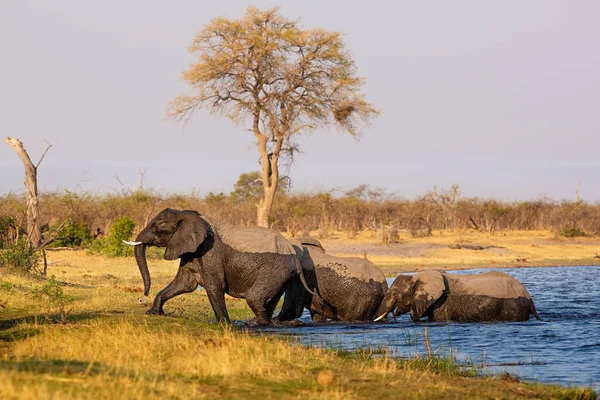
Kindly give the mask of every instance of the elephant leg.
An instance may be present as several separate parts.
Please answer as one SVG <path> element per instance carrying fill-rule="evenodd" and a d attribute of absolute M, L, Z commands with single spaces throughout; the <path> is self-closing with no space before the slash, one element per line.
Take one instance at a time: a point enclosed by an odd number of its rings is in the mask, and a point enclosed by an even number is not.
<path fill-rule="evenodd" d="M 255 324 L 260 325 L 267 325 L 271 324 L 271 318 L 278 301 L 283 293 L 285 286 L 281 285 L 280 289 L 272 288 L 265 288 L 264 286 L 254 287 L 246 294 L 246 301 L 256 317 Z"/>
<path fill-rule="evenodd" d="M 185 267 L 180 267 L 173 281 L 158 293 L 155 298 L 152 307 L 147 310 L 146 314 L 151 315 L 151 314 L 158 315 L 164 315 L 163 307 L 166 301 L 180 294 L 192 292 L 198 288 L 198 283 L 195 274 Z"/>
<path fill-rule="evenodd" d="M 282 308 L 277 317 L 278 321 L 287 321 L 299 318 L 301 316 L 305 306 L 305 291 L 299 278 L 295 278 L 288 286 L 287 290 L 285 292 L 284 302 Z"/>
<path fill-rule="evenodd" d="M 271 323 L 271 318 L 273 310 L 270 305 L 271 301 L 268 301 L 262 296 L 254 294 L 248 294 L 246 298 L 247 303 L 253 312 L 255 314 L 256 318 L 253 324 L 260 325 L 267 325 Z"/>
<path fill-rule="evenodd" d="M 248 304 L 256 316 L 255 324 L 260 325 L 269 325 L 272 323 L 271 318 L 275 308 L 279 300 L 296 275 L 291 267 L 288 269 L 280 269 L 276 270 L 270 269 L 265 269 L 257 276 L 254 284 L 247 292 L 245 297 Z"/>
<path fill-rule="evenodd" d="M 230 323 L 230 320 L 226 306 L 225 299 L 225 291 L 223 285 L 215 284 L 208 284 L 205 288 L 212 308 L 218 323 Z"/>

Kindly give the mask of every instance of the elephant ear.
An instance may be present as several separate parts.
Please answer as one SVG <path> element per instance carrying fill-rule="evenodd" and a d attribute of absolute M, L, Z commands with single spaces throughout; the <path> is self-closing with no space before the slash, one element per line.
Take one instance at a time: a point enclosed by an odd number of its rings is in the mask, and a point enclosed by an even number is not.
<path fill-rule="evenodd" d="M 411 318 L 413 321 L 417 321 L 425 315 L 426 311 L 446 292 L 446 283 L 443 274 L 437 271 L 426 271 L 413 276 L 414 285 L 412 295 L 412 304 L 410 312 Z"/>
<path fill-rule="evenodd" d="M 199 213 L 195 211 L 180 211 L 179 219 L 177 223 L 174 231 L 168 243 L 164 256 L 165 260 L 173 260 L 180 257 L 186 253 L 191 253 L 195 252 L 208 236 L 209 232 L 211 232 L 210 225 L 200 217 Z"/>

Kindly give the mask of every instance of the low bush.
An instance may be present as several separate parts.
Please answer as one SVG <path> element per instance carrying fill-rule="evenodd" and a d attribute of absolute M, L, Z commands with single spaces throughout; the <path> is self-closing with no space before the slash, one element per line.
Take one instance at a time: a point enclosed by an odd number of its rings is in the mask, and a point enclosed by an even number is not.
<path fill-rule="evenodd" d="M 17 273 L 26 274 L 39 272 L 39 266 L 41 258 L 39 252 L 32 249 L 27 239 L 25 238 L 21 238 L 15 243 L 7 246 L 2 250 L 0 252 L 0 268 L 5 268 Z"/>
<path fill-rule="evenodd" d="M 88 251 L 93 254 L 101 254 L 110 257 L 120 257 L 132 254 L 128 246 L 123 243 L 123 240 L 130 241 L 135 227 L 135 223 L 129 216 L 124 216 L 119 218 L 115 219 L 109 230 L 109 234 L 107 236 L 93 242 Z"/>
<path fill-rule="evenodd" d="M 55 240 L 48 246 L 53 248 L 60 247 L 66 247 L 75 248 L 83 246 L 90 243 L 91 239 L 89 227 L 81 221 L 77 220 L 70 220 L 59 233 Z M 60 224 L 52 226 L 50 230 L 52 232 L 59 228 Z"/>
<path fill-rule="evenodd" d="M 561 229 L 560 234 L 561 236 L 569 238 L 582 237 L 586 236 L 586 234 L 583 230 L 576 226 L 566 226 Z"/>

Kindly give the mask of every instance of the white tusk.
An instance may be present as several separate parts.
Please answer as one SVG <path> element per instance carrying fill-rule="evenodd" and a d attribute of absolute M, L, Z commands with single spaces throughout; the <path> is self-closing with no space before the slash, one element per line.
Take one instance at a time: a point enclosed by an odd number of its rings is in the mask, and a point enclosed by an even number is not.
<path fill-rule="evenodd" d="M 376 322 L 382 319 L 387 316 L 388 313 L 383 313 L 383 314 L 379 316 L 379 317 L 374 320 L 374 322 Z"/>
<path fill-rule="evenodd" d="M 127 241 L 123 240 L 124 243 L 131 246 L 134 246 L 142 244 L 142 242 L 137 242 Z"/>

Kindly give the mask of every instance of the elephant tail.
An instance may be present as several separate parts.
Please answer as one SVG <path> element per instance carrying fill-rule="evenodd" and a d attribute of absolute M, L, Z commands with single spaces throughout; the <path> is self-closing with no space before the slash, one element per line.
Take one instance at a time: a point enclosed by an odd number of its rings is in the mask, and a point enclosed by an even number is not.
<path fill-rule="evenodd" d="M 532 299 L 530 299 L 530 313 L 534 315 L 537 320 L 541 320 L 541 319 L 538 314 L 536 308 Z"/>
<path fill-rule="evenodd" d="M 305 279 L 303 271 L 299 260 L 298 257 L 294 257 L 294 259 L 296 267 L 297 274 L 298 274 L 302 283 L 302 284 L 307 291 L 316 298 L 319 303 L 324 304 L 325 304 L 324 300 L 318 293 L 317 287 L 313 290 L 310 289 Z"/>

